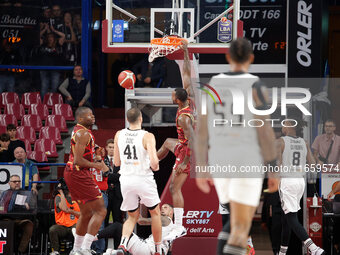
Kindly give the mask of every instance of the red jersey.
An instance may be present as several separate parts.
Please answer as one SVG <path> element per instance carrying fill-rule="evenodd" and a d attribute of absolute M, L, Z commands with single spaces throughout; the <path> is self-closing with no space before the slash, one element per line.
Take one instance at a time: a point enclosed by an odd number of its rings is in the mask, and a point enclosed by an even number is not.
<path fill-rule="evenodd" d="M 187 107 L 180 109 L 178 108 L 176 116 L 176 126 L 178 135 L 178 139 L 181 144 L 186 145 L 188 144 L 188 140 L 185 136 L 184 132 L 181 126 L 180 127 L 178 123 L 178 119 L 181 115 L 185 115 L 189 117 L 190 117 L 193 127 L 194 125 L 194 120 L 195 122 L 194 116 L 194 112 L 191 106 L 191 102 L 192 101 L 188 100 L 189 104 Z"/>
<path fill-rule="evenodd" d="M 104 177 L 102 172 L 101 170 L 93 169 L 92 168 L 92 172 L 95 183 L 96 183 L 101 191 L 106 191 L 108 188 L 108 181 L 107 183 L 108 177 Z"/>
<path fill-rule="evenodd" d="M 90 138 L 85 149 L 83 156 L 83 158 L 91 162 L 93 162 L 94 156 L 94 152 L 95 144 L 94 137 L 92 134 L 91 130 L 90 130 L 79 124 L 77 124 L 74 128 L 71 139 L 71 147 L 68 164 L 71 170 L 75 169 L 74 168 L 79 171 L 80 170 L 90 170 L 87 168 L 80 168 L 79 166 L 75 165 L 74 164 L 74 150 L 76 142 L 75 141 L 75 136 L 77 132 L 81 130 L 85 130 L 90 134 Z"/>

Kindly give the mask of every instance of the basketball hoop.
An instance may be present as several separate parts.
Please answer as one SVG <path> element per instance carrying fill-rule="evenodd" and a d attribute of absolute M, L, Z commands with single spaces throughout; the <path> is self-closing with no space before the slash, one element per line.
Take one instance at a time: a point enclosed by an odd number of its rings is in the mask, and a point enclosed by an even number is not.
<path fill-rule="evenodd" d="M 155 38 L 151 40 L 151 46 L 149 49 L 150 54 L 149 55 L 149 62 L 152 62 L 155 58 L 159 57 L 163 57 L 168 55 L 171 54 L 179 49 L 182 44 L 183 38 L 175 36 L 164 36 L 166 37 L 159 38 Z"/>

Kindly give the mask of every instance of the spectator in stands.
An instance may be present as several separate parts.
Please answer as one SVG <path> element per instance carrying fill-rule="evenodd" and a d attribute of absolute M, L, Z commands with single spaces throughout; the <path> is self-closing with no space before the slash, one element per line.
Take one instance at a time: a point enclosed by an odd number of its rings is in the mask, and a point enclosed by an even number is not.
<path fill-rule="evenodd" d="M 165 75 L 165 70 L 166 72 L 164 58 L 156 58 L 151 64 L 148 60 L 148 56 L 147 54 L 144 58 L 133 67 L 133 71 L 136 76 L 137 80 L 136 87 L 149 87 L 153 88 L 160 87 Z"/>
<path fill-rule="evenodd" d="M 328 119 L 324 124 L 324 126 L 325 134 L 320 135 L 316 137 L 312 145 L 312 149 L 314 150 L 314 156 L 317 161 L 318 164 L 338 164 L 340 168 L 340 136 L 339 136 L 335 134 L 336 126 L 334 120 Z"/>
<path fill-rule="evenodd" d="M 53 26 L 56 30 L 61 31 L 63 31 L 64 24 L 62 15 L 62 11 L 60 6 L 56 4 L 52 6 L 52 15 L 50 21 L 51 26 Z"/>
<path fill-rule="evenodd" d="M 65 35 L 65 42 L 63 45 L 63 49 L 64 57 L 67 62 L 67 64 L 74 65 L 76 56 L 75 49 L 76 36 L 73 27 L 72 21 L 72 17 L 70 12 L 65 12 L 64 15 L 64 21 L 63 32 Z"/>
<path fill-rule="evenodd" d="M 74 228 L 80 215 L 80 211 L 79 206 L 74 200 L 73 202 L 64 179 L 61 179 L 58 184 L 54 193 L 55 197 L 54 202 L 55 216 L 55 220 L 56 224 L 50 227 L 49 231 L 49 235 L 51 243 L 51 251 L 50 255 L 59 255 L 60 248 L 59 243 L 60 239 L 69 237 L 73 237 L 72 232 L 72 228 Z"/>
<path fill-rule="evenodd" d="M 112 217 L 114 222 L 118 222 L 123 223 L 122 218 L 122 212 L 120 208 L 122 201 L 122 196 L 121 192 L 119 179 L 120 175 L 119 172 L 120 168 L 113 165 L 114 159 L 114 139 L 108 139 L 106 143 L 106 147 L 107 155 L 104 160 L 104 162 L 109 168 L 110 173 L 108 179 L 108 199 L 107 214 L 105 220 L 105 226 L 108 226 L 110 215 L 112 211 Z"/>
<path fill-rule="evenodd" d="M 39 22 L 40 28 L 40 46 L 44 42 L 46 34 L 51 32 L 51 30 L 49 28 L 50 24 L 51 12 L 51 8 L 48 6 L 43 6 L 42 9 L 42 16 L 40 19 L 40 24 Z"/>
<path fill-rule="evenodd" d="M 30 166 L 34 163 L 31 160 L 27 159 L 27 155 L 25 149 L 22 147 L 17 147 L 14 151 L 15 160 L 12 162 L 16 163 L 20 163 L 24 164 L 26 168 L 25 171 L 25 189 L 27 190 L 29 186 L 29 170 Z M 38 181 L 38 170 L 36 166 L 32 166 L 32 180 L 34 181 Z M 33 183 L 30 190 L 36 194 L 38 194 L 37 185 L 37 183 Z"/>
<path fill-rule="evenodd" d="M 74 77 L 65 79 L 59 88 L 60 92 L 66 97 L 66 103 L 70 104 L 71 106 L 74 110 L 79 107 L 84 106 L 93 109 L 91 105 L 88 101 L 91 95 L 91 86 L 90 81 L 89 81 L 83 77 L 83 70 L 81 66 L 80 65 L 76 65 L 73 70 L 73 76 Z"/>
<path fill-rule="evenodd" d="M 49 26 L 52 32 L 47 34 L 46 39 L 46 43 L 42 44 L 39 49 L 39 53 L 38 54 L 40 59 L 39 60 L 40 65 L 47 65 L 47 66 L 51 65 L 56 66 L 64 64 L 62 46 L 64 42 L 65 38 L 65 34 L 54 29 L 54 26 Z M 48 91 L 50 87 L 52 92 L 56 92 L 60 81 L 60 73 L 55 70 L 40 70 L 41 86 L 41 93 L 42 99 Z M 60 36 L 59 40 L 56 38 L 56 34 Z M 47 29 L 46 27 L 43 29 Z"/>
<path fill-rule="evenodd" d="M 22 141 L 16 138 L 16 136 L 17 130 L 15 125 L 13 124 L 8 124 L 6 128 L 7 132 L 7 133 L 10 137 L 10 143 L 8 147 L 9 154 L 10 158 L 9 159 L 10 162 L 14 160 L 15 160 L 14 153 L 15 148 L 20 147 L 25 148 L 25 143 Z"/>
<path fill-rule="evenodd" d="M 10 155 L 8 149 L 8 147 L 10 143 L 10 136 L 6 133 L 4 133 L 0 135 L 0 146 L 1 144 L 0 151 L 0 162 L 12 162 L 8 159 L 10 159 Z"/>
<path fill-rule="evenodd" d="M 14 220 L 15 226 L 15 233 L 21 235 L 21 238 L 19 238 L 20 241 L 18 245 L 15 244 L 18 239 L 14 238 L 15 247 L 18 247 L 19 254 L 25 254 L 26 251 L 30 240 L 32 236 L 34 226 L 32 221 L 29 219 L 25 219 L 21 218 L 23 219 L 16 219 Z M 10 189 L 8 190 L 17 191 L 21 190 L 21 180 L 19 176 L 17 175 L 12 175 L 10 178 L 9 183 Z M 27 208 L 27 205 L 25 205 L 28 210 L 30 208 Z"/>

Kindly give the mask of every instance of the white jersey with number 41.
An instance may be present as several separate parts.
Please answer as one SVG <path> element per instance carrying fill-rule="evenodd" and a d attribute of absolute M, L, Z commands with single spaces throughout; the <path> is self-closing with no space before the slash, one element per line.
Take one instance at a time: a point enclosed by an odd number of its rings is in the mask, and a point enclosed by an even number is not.
<path fill-rule="evenodd" d="M 120 170 L 120 174 L 123 176 L 129 175 L 148 176 L 153 175 L 153 171 L 150 168 L 150 161 L 148 153 L 143 144 L 143 138 L 147 131 L 143 130 L 130 130 L 126 128 L 120 131 L 118 139 L 118 145 L 121 163 Z"/>

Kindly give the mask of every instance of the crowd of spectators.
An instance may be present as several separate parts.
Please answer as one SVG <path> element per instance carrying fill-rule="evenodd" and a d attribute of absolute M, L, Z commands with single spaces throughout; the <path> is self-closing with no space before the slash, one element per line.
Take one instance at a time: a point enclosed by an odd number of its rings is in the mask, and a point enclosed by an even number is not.
<path fill-rule="evenodd" d="M 54 200 L 53 206 L 55 217 L 55 224 L 50 224 L 49 229 L 49 238 L 51 245 L 51 254 L 54 255 L 60 254 L 60 241 L 64 239 L 73 240 L 72 228 L 74 228 L 79 216 L 79 205 L 72 200 L 65 183 L 62 178 L 56 186 L 53 196 Z M 120 210 L 120 206 L 122 202 L 119 179 L 119 167 L 113 166 L 113 159 L 114 155 L 113 150 L 114 143 L 113 139 L 109 139 L 106 143 L 106 152 L 103 150 L 102 157 L 105 163 L 109 167 L 109 171 L 104 175 L 99 171 L 93 170 L 93 176 L 101 190 L 102 194 L 105 199 L 108 210 L 106 219 L 101 228 L 108 226 L 111 220 L 111 211 L 113 222 L 123 223 L 123 214 Z M 11 153 L 8 148 L 11 141 L 9 133 L 14 133 L 11 125 L 8 132 L 0 135 L 0 153 L 6 152 L 7 160 L 4 155 L 0 155 L 4 162 L 9 162 L 9 155 L 13 154 L 15 159 L 13 163 L 25 164 L 26 168 L 25 178 L 25 182 L 21 179 L 19 175 L 12 174 L 9 181 L 9 190 L 14 189 L 26 191 L 31 196 L 37 197 L 39 194 L 37 184 L 33 183 L 29 191 L 29 174 L 27 170 L 33 162 L 28 159 L 25 148 L 17 145 Z M 32 236 L 33 227 L 38 227 L 31 214 L 26 214 L 30 216 L 23 217 L 19 222 L 14 223 L 19 225 L 16 228 L 16 234 L 20 234 L 20 238 L 14 240 L 17 254 L 26 254 L 29 241 Z M 13 220 L 12 214 L 18 210 L 9 210 L 10 206 L 16 205 L 17 201 L 13 198 L 13 194 L 6 191 L 1 191 L 0 196 L 0 219 Z M 103 238 L 93 243 L 92 248 L 97 254 L 101 254 L 106 250 L 107 244 Z M 39 181 L 39 175 L 37 167 L 33 165 L 32 172 L 32 181 Z M 20 209 L 20 213 L 31 210 L 30 206 L 29 206 Z M 19 223 L 22 221 L 26 224 Z"/>

